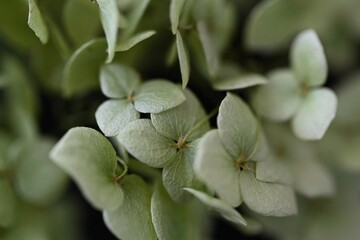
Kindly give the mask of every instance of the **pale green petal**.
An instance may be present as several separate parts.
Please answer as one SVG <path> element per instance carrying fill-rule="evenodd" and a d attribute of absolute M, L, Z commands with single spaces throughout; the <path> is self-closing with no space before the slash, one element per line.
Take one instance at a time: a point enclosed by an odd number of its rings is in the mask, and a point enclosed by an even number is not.
<path fill-rule="evenodd" d="M 183 137 L 191 131 L 187 138 L 188 141 L 191 141 L 200 137 L 207 131 L 210 129 L 209 122 L 206 118 L 206 113 L 204 109 L 199 101 L 196 97 L 190 90 L 186 89 L 184 92 L 186 99 L 182 104 L 174 108 L 164 112 L 156 114 L 151 114 L 151 119 L 153 124 L 157 131 L 163 135 L 176 141 Z M 201 122 L 202 120 L 206 120 L 205 122 Z M 196 125 L 201 124 L 198 126 Z"/>
<path fill-rule="evenodd" d="M 241 193 L 243 197 L 245 204 L 252 210 L 260 214 L 267 216 L 288 216 L 293 215 L 297 213 L 297 205 L 295 196 L 294 192 L 290 187 L 283 185 L 275 183 L 267 183 L 256 180 L 254 173 L 246 170 L 243 170 L 240 175 L 240 185 Z"/>
<path fill-rule="evenodd" d="M 303 159 L 295 160 L 291 161 L 289 165 L 293 173 L 294 179 L 294 187 L 296 191 L 306 196 L 311 198 L 318 197 L 332 197 L 335 193 L 335 183 L 333 178 L 331 174 L 322 164 L 318 162 L 318 159 L 314 158 L 308 158 L 306 155 Z"/>
<path fill-rule="evenodd" d="M 105 65 L 101 68 L 100 75 L 100 83 L 101 89 L 104 94 L 105 95 L 110 98 L 125 98 L 134 93 L 135 90 L 139 87 L 140 83 L 140 78 L 137 72 L 135 72 L 132 68 L 119 64 L 114 63 Z"/>
<path fill-rule="evenodd" d="M 137 34 L 126 40 L 124 40 L 118 43 L 116 47 L 116 51 L 126 51 L 130 49 L 139 43 L 147 39 L 156 34 L 156 31 L 151 30 L 147 31 L 141 32 Z"/>
<path fill-rule="evenodd" d="M 201 228 L 197 225 L 195 229 L 192 225 L 191 219 L 194 215 L 190 213 L 188 205 L 178 204 L 172 200 L 161 184 L 157 184 L 153 193 L 151 201 L 151 211 L 153 224 L 159 240 L 169 240 L 167 239 L 175 240 L 192 239 L 196 235 L 201 234 Z M 197 234 L 192 231 L 197 230 Z"/>
<path fill-rule="evenodd" d="M 64 70 L 62 82 L 64 92 L 67 96 L 71 96 L 77 94 L 83 94 L 88 92 L 98 87 L 99 85 L 99 70 L 100 66 L 104 61 L 106 57 L 106 43 L 104 39 L 94 39 L 84 44 L 76 50 L 66 64 Z"/>
<path fill-rule="evenodd" d="M 115 51 L 118 32 L 118 27 L 120 15 L 117 7 L 117 3 L 116 0 L 97 0 L 97 2 L 99 6 L 99 10 L 101 22 L 102 26 L 104 30 L 107 42 L 108 48 L 107 47 L 108 56 L 106 61 L 108 62 L 108 63 L 112 61 L 115 55 Z"/>
<path fill-rule="evenodd" d="M 229 93 L 227 95 L 221 103 L 217 119 L 217 123 L 219 130 L 220 137 L 223 144 L 228 153 L 235 159 L 237 159 L 243 154 L 245 158 L 250 157 L 254 151 L 256 147 L 256 143 L 259 137 L 260 132 L 257 120 L 254 116 L 247 104 L 237 96 L 233 94 Z"/>
<path fill-rule="evenodd" d="M 124 145 L 127 150 L 131 154 L 140 161 L 148 165 L 153 167 L 160 168 L 170 163 L 175 159 L 177 152 L 176 147 L 171 147 L 175 142 L 165 137 L 158 133 L 154 127 L 149 119 L 140 119 L 134 121 L 130 123 L 121 131 L 117 137 L 117 139 L 120 143 Z"/>
<path fill-rule="evenodd" d="M 130 175 L 125 177 L 121 184 L 121 186 L 124 192 L 124 200 L 120 207 L 114 210 L 104 210 L 103 215 L 104 221 L 106 225 L 114 235 L 120 239 L 127 240 L 155 240 L 157 237 L 152 222 L 150 206 L 151 202 L 151 191 L 147 184 L 139 177 L 135 175 Z"/>
<path fill-rule="evenodd" d="M 266 161 L 271 158 L 271 149 L 267 140 L 264 134 L 262 132 L 258 138 L 254 151 L 253 155 L 251 158 L 252 161 L 258 162 L 262 161 Z"/>
<path fill-rule="evenodd" d="M 136 111 L 132 103 L 127 100 L 109 100 L 101 104 L 97 110 L 95 114 L 96 120 L 99 127 L 103 133 L 107 136 L 117 136 L 122 129 L 129 123 L 135 120 L 140 118 L 140 114 Z"/>
<path fill-rule="evenodd" d="M 144 83 L 140 87 L 135 93 L 134 105 L 137 111 L 144 113 L 158 113 L 175 107 L 179 105 L 185 101 L 185 97 L 181 88 L 173 83 L 166 80 L 156 79 Z"/>
<path fill-rule="evenodd" d="M 321 139 L 324 135 L 327 129 L 334 118 L 336 113 L 337 105 L 337 99 L 335 94 L 330 89 L 324 88 L 320 88 L 312 91 L 306 96 L 304 101 L 295 115 L 292 122 L 292 127 L 294 132 L 297 137 L 303 140 L 317 140 Z"/>
<path fill-rule="evenodd" d="M 187 53 L 187 51 L 183 42 L 183 40 L 179 31 L 177 31 L 176 36 L 176 41 L 177 51 L 180 67 L 181 74 L 182 80 L 182 86 L 184 89 L 187 85 L 189 80 L 190 74 L 190 68 L 189 61 Z"/>
<path fill-rule="evenodd" d="M 221 78 L 215 82 L 213 84 L 214 89 L 222 91 L 240 89 L 242 89 L 254 86 L 261 85 L 269 83 L 268 82 L 265 77 L 261 76 L 260 74 L 252 73 L 243 73 L 236 76 L 228 78 L 221 79 Z"/>
<path fill-rule="evenodd" d="M 49 153 L 54 144 L 52 140 L 43 139 L 24 146 L 19 155 L 17 161 L 17 172 L 16 185 L 19 195 L 27 202 L 39 205 L 48 205 L 54 203 L 64 192 L 68 182 L 68 178 L 66 174 L 52 162 L 49 160 Z"/>
<path fill-rule="evenodd" d="M 194 189 L 189 188 L 185 188 L 185 190 L 189 192 L 202 202 L 210 207 L 215 211 L 217 212 L 223 217 L 229 221 L 236 224 L 241 226 L 243 225 L 247 226 L 247 221 L 241 216 L 242 215 L 225 202 L 219 199 L 214 198 L 200 191 L 198 191 Z"/>
<path fill-rule="evenodd" d="M 115 179 L 120 175 L 120 170 L 117 166 L 117 162 L 116 153 L 110 142 L 102 135 L 98 132 L 92 129 L 83 127 L 77 127 L 69 130 L 55 146 L 50 153 L 50 158 L 67 173 L 74 179 L 89 202 L 96 208 L 101 209 L 115 209 L 123 202 L 123 193 Z"/>
<path fill-rule="evenodd" d="M 47 43 L 49 38 L 49 33 L 47 27 L 43 18 L 42 14 L 38 8 L 36 0 L 28 0 L 29 7 L 28 24 L 30 28 L 34 31 L 36 35 L 40 40 L 43 44 Z"/>
<path fill-rule="evenodd" d="M 291 64 L 296 76 L 299 81 L 307 86 L 318 86 L 322 85 L 326 81 L 328 69 L 327 63 L 323 47 L 315 31 L 313 30 L 306 30 L 299 34 L 294 41 L 291 47 Z"/>
<path fill-rule="evenodd" d="M 219 57 L 218 50 L 215 44 L 214 44 L 208 29 L 208 27 L 206 23 L 202 21 L 201 21 L 197 23 L 197 29 L 199 36 L 200 41 L 205 55 L 205 58 L 209 74 L 212 78 L 216 76 L 218 72 L 220 63 Z"/>
<path fill-rule="evenodd" d="M 6 228 L 10 226 L 15 220 L 17 215 L 17 201 L 10 184 L 7 180 L 2 177 L 0 177 L 0 197 L 1 195 L 0 204 L 0 226 Z"/>
<path fill-rule="evenodd" d="M 235 163 L 235 159 L 228 154 L 223 146 L 219 135 L 218 130 L 211 130 L 202 137 L 199 144 L 194 167 L 195 170 L 200 179 L 208 186 L 216 192 L 219 197 L 231 206 L 236 207 L 240 205 L 242 201 L 239 182 L 240 173 L 240 169 L 237 169 Z"/>
<path fill-rule="evenodd" d="M 133 6 L 128 15 L 127 18 L 128 19 L 126 27 L 124 29 L 121 33 L 120 37 L 123 39 L 128 39 L 133 33 L 136 29 L 146 10 L 150 1 L 151 0 L 138 0 L 136 1 L 132 1 L 136 3 L 131 5 L 133 5 Z"/>
<path fill-rule="evenodd" d="M 175 35 L 177 33 L 179 21 L 180 16 L 185 2 L 185 0 L 171 0 L 170 5 L 170 17 L 171 27 L 172 33 Z"/>
<path fill-rule="evenodd" d="M 263 182 L 278 183 L 284 184 L 287 185 L 291 185 L 293 182 L 293 178 L 292 174 L 290 170 L 285 163 L 282 162 L 278 160 L 268 159 L 269 160 L 258 162 L 256 165 L 256 179 Z M 305 171 L 304 174 L 308 174 Z"/>
<path fill-rule="evenodd" d="M 290 70 L 284 69 L 280 69 L 272 72 L 268 75 L 269 80 L 268 84 L 259 87 L 252 100 L 254 107 L 258 113 L 266 118 L 276 121 L 285 121 L 291 118 L 295 113 L 298 107 L 301 102 L 301 94 L 299 86 L 293 74 Z"/>
<path fill-rule="evenodd" d="M 241 89 L 253 86 L 265 84 L 268 82 L 266 78 L 259 74 L 243 71 L 239 66 L 239 65 L 231 62 L 222 63 L 222 64 L 218 74 L 217 78 L 212 81 L 212 84 L 215 90 L 230 90 Z"/>
<path fill-rule="evenodd" d="M 185 148 L 178 151 L 175 159 L 168 165 L 164 167 L 163 172 L 163 177 L 162 175 L 163 183 L 165 188 L 169 194 L 175 201 L 180 202 L 186 200 L 188 196 L 186 192 L 182 189 L 188 187 L 195 187 L 198 185 L 197 180 L 195 176 L 193 166 L 193 162 L 195 157 L 195 153 L 197 145 L 197 141 L 191 143 Z"/>

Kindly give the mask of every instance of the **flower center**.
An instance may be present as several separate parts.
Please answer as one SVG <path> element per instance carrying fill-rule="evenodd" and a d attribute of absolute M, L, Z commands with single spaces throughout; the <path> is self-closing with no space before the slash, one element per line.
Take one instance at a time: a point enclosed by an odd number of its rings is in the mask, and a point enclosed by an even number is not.
<path fill-rule="evenodd" d="M 127 97 L 127 100 L 131 102 L 132 103 L 134 103 L 135 99 L 135 95 L 133 93 L 129 93 Z"/>
<path fill-rule="evenodd" d="M 301 84 L 300 87 L 300 91 L 302 96 L 306 96 L 309 92 L 309 87 L 304 84 Z"/>
<path fill-rule="evenodd" d="M 243 170 L 243 168 L 245 168 L 247 164 L 246 159 L 243 153 L 241 153 L 240 157 L 235 161 L 235 165 L 237 169 Z"/>
<path fill-rule="evenodd" d="M 186 140 L 186 138 L 180 137 L 179 139 L 174 141 L 175 143 L 171 145 L 173 147 L 177 149 L 177 151 L 181 151 L 180 150 L 188 147 L 187 143 L 189 143 Z"/>
<path fill-rule="evenodd" d="M 283 158 L 286 154 L 286 148 L 283 146 L 278 146 L 275 150 L 276 155 L 281 158 L 282 156 Z"/>

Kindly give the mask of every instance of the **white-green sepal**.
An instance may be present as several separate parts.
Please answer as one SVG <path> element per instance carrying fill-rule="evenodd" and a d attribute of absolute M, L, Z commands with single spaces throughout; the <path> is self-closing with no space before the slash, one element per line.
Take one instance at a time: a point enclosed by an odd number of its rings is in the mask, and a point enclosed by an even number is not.
<path fill-rule="evenodd" d="M 121 173 L 117 161 L 116 153 L 110 142 L 100 133 L 92 129 L 84 127 L 77 127 L 69 130 L 54 147 L 50 153 L 50 158 L 71 177 L 76 182 L 86 198 L 95 208 L 103 210 L 106 209 L 114 209 L 120 206 L 123 200 L 123 193 L 116 180 Z"/>
<path fill-rule="evenodd" d="M 253 73 L 243 73 L 236 76 L 220 79 L 213 83 L 213 85 L 214 89 L 222 91 L 234 90 L 238 89 L 242 89 L 259 85 L 263 85 L 268 83 L 267 79 L 259 74 Z"/>
<path fill-rule="evenodd" d="M 227 152 L 222 143 L 219 135 L 218 130 L 211 130 L 202 137 L 199 143 L 198 149 L 195 160 L 194 167 L 195 170 L 200 179 L 208 186 L 214 190 L 223 201 L 227 202 L 230 206 L 235 207 L 239 206 L 242 202 L 239 183 L 240 169 L 236 169 L 235 159 Z"/>
<path fill-rule="evenodd" d="M 190 74 L 190 68 L 188 56 L 187 51 L 184 44 L 182 37 L 179 31 L 177 31 L 176 34 L 176 40 L 177 52 L 180 66 L 180 70 L 182 79 L 182 86 L 184 89 L 187 85 L 189 80 Z"/>
<path fill-rule="evenodd" d="M 130 123 L 121 131 L 117 137 L 118 141 L 125 146 L 126 149 L 136 158 L 140 161 L 152 167 L 161 168 L 167 165 L 175 159 L 177 153 L 176 148 L 171 146 L 174 142 L 158 133 L 154 127 L 149 119 L 140 119 L 134 121 Z"/>
<path fill-rule="evenodd" d="M 99 127 L 104 134 L 104 135 L 109 137 L 113 136 L 117 136 L 122 129 L 129 123 L 135 120 L 140 118 L 140 113 L 136 111 L 136 110 L 131 102 L 127 100 L 107 100 L 99 106 L 95 114 L 96 120 Z"/>
<path fill-rule="evenodd" d="M 130 49 L 138 44 L 143 41 L 151 37 L 156 34 L 156 31 L 151 30 L 147 31 L 141 32 L 137 34 L 126 40 L 119 42 L 116 47 L 116 51 L 122 52 Z"/>
<path fill-rule="evenodd" d="M 292 215 L 297 214 L 297 205 L 294 190 L 290 187 L 285 185 L 274 183 L 268 183 L 262 182 L 257 180 L 254 173 L 249 170 L 243 170 L 240 175 L 240 187 L 242 196 L 245 203 L 250 209 L 260 214 L 267 216 L 288 216 Z"/>
<path fill-rule="evenodd" d="M 49 36 L 49 32 L 41 12 L 37 4 L 36 0 L 28 0 L 29 8 L 28 23 L 29 27 L 33 30 L 36 35 L 40 40 L 42 44 L 46 44 L 48 42 Z"/>
<path fill-rule="evenodd" d="M 310 29 L 304 31 L 297 36 L 291 47 L 291 64 L 297 78 L 301 84 L 305 84 L 307 86 L 320 86 L 324 84 L 326 80 L 327 76 L 328 68 L 326 59 L 323 47 L 315 31 Z"/>
<path fill-rule="evenodd" d="M 294 132 L 297 137 L 303 140 L 318 140 L 322 138 L 335 116 L 337 107 L 337 98 L 333 91 L 329 89 L 325 88 L 321 88 L 310 91 L 306 97 L 298 110 L 295 115 L 292 122 L 292 127 Z"/>
<path fill-rule="evenodd" d="M 107 42 L 108 48 L 107 47 L 108 56 L 106 61 L 109 63 L 112 61 L 115 55 L 115 51 L 117 39 L 119 24 L 120 15 L 119 11 L 117 7 L 117 1 L 115 0 L 97 0 L 97 2 L 99 6 L 99 10 L 101 22 L 102 26 L 104 30 Z"/>
<path fill-rule="evenodd" d="M 114 235 L 120 239 L 127 240 L 136 240 L 140 239 L 147 240 L 156 240 L 157 236 L 152 222 L 151 213 L 151 191 L 145 181 L 135 175 L 130 175 L 125 177 L 121 183 L 121 187 L 124 193 L 124 201 L 116 210 L 104 210 L 103 215 L 104 221 L 106 225 Z"/>
<path fill-rule="evenodd" d="M 185 88 L 184 92 L 186 99 L 182 104 L 170 110 L 155 114 L 151 114 L 151 119 L 154 126 L 159 133 L 169 138 L 176 140 L 176 141 L 183 137 L 187 136 L 187 140 L 191 141 L 200 137 L 207 131 L 210 129 L 209 123 L 206 119 L 206 113 L 203 107 L 200 102 L 193 93 L 189 90 Z"/>
<path fill-rule="evenodd" d="M 241 216 L 242 215 L 225 202 L 219 199 L 211 197 L 212 196 L 207 195 L 207 194 L 197 190 L 189 188 L 185 188 L 185 190 L 189 192 L 202 202 L 210 207 L 217 212 L 223 217 L 229 221 L 236 224 L 241 226 L 245 225 L 246 226 L 247 225 L 247 221 Z"/>
<path fill-rule="evenodd" d="M 103 66 L 100 71 L 100 83 L 101 89 L 104 95 L 110 98 L 125 98 L 130 97 L 139 86 L 140 84 L 140 78 L 138 74 L 134 70 L 129 67 L 119 64 L 113 63 L 111 64 L 107 64 Z"/>
<path fill-rule="evenodd" d="M 134 103 L 136 110 L 143 113 L 158 113 L 175 107 L 179 105 L 185 101 L 185 97 L 181 88 L 174 84 L 168 81 L 160 79 L 155 79 L 150 81 L 143 83 L 136 92 Z"/>
<path fill-rule="evenodd" d="M 219 109 L 219 113 L 217 119 L 217 123 L 221 140 L 222 140 L 223 145 L 227 151 L 233 158 L 237 159 L 242 153 L 245 157 L 249 157 L 254 152 L 259 135 L 259 128 L 257 120 L 246 103 L 241 99 L 237 96 L 231 93 L 227 93 L 227 95 L 222 101 Z"/>
<path fill-rule="evenodd" d="M 187 0 L 171 0 L 170 5 L 170 14 L 171 30 L 174 35 L 177 33 L 180 16 L 185 2 Z"/>
<path fill-rule="evenodd" d="M 301 94 L 300 90 L 299 85 L 292 71 L 287 69 L 279 69 L 271 72 L 268 76 L 269 80 L 268 84 L 259 87 L 256 92 L 252 100 L 255 109 L 259 114 L 268 119 L 275 121 L 285 121 L 291 118 L 295 113 L 298 107 L 301 102 Z"/>

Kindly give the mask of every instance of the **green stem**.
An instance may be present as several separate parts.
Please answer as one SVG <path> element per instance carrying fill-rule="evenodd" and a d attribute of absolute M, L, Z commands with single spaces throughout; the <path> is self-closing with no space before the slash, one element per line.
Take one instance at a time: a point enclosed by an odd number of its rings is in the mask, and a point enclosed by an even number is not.
<path fill-rule="evenodd" d="M 117 157 L 117 161 L 124 167 L 124 169 L 123 173 L 115 178 L 116 181 L 118 181 L 127 174 L 128 170 L 128 166 L 127 165 L 121 158 Z"/>
<path fill-rule="evenodd" d="M 205 117 L 192 127 L 188 132 L 182 139 L 183 142 L 186 142 L 186 140 L 193 131 L 194 131 L 210 120 L 218 111 L 218 107 L 216 108 Z"/>
<path fill-rule="evenodd" d="M 194 29 L 194 26 L 192 25 L 178 25 L 178 30 L 182 31 L 186 31 Z"/>
<path fill-rule="evenodd" d="M 252 152 L 249 156 L 249 157 L 246 158 L 246 161 L 250 160 L 256 153 L 260 145 L 261 135 L 260 125 L 258 121 L 256 135 L 257 135 L 257 139 L 254 147 Z"/>
<path fill-rule="evenodd" d="M 49 16 L 46 15 L 45 17 L 47 24 L 49 27 L 50 34 L 53 42 L 63 60 L 66 61 L 70 58 L 71 54 L 71 51 L 69 45 L 65 39 L 65 38 L 63 35 L 63 34 L 58 27 Z"/>
<path fill-rule="evenodd" d="M 128 163 L 129 161 L 129 155 L 127 151 L 123 145 L 119 143 L 119 147 L 120 151 L 123 156 L 122 156 L 125 162 Z"/>
<path fill-rule="evenodd" d="M 160 171 L 157 169 L 150 167 L 147 165 L 139 161 L 132 158 L 130 158 L 128 162 L 129 166 L 129 169 L 133 172 L 137 173 L 141 175 L 156 179 L 161 179 L 161 171 Z"/>

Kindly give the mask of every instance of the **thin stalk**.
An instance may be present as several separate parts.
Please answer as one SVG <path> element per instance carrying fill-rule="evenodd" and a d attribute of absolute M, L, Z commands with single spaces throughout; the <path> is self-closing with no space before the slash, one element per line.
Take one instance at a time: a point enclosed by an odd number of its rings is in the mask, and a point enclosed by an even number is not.
<path fill-rule="evenodd" d="M 127 174 L 128 170 L 128 166 L 127 165 L 121 158 L 117 157 L 117 161 L 124 167 L 124 169 L 123 173 L 115 178 L 115 181 L 118 181 Z"/>
<path fill-rule="evenodd" d="M 199 128 L 200 127 L 212 118 L 218 111 L 218 107 L 216 108 L 205 117 L 192 127 L 184 137 L 182 138 L 183 142 L 186 142 L 186 140 L 192 132 Z"/>

